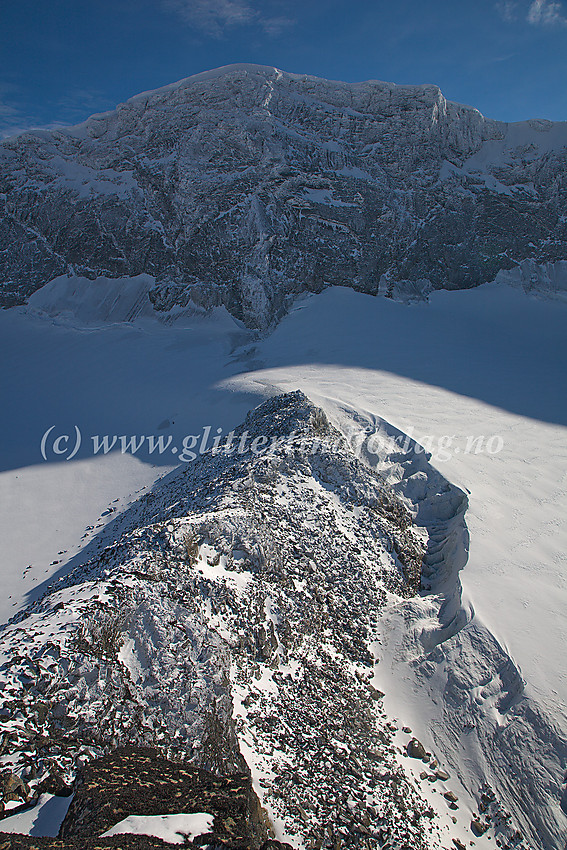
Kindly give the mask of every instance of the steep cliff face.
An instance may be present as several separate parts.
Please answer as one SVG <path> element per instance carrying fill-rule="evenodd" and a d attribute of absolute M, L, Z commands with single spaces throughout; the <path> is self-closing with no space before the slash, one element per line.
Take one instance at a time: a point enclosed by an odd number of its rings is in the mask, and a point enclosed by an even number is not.
<path fill-rule="evenodd" d="M 147 273 L 157 281 L 150 297 L 158 310 L 189 302 L 223 305 L 250 326 L 263 327 L 283 312 L 291 294 L 342 284 L 367 292 L 422 292 L 432 288 L 462 288 L 482 284 L 527 258 L 541 263 L 567 259 L 566 176 L 567 124 L 536 121 L 508 124 L 487 120 L 475 109 L 447 102 L 436 86 L 400 86 L 379 82 L 344 84 L 252 65 L 218 69 L 137 97 L 74 128 L 31 132 L 5 141 L 0 147 L 0 282 L 3 305 L 21 303 L 34 291 L 59 275 L 120 278 Z"/>

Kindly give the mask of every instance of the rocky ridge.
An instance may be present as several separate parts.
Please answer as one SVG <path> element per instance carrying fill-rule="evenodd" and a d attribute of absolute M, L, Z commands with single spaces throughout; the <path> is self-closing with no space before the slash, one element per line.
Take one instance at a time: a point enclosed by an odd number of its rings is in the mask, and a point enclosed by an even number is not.
<path fill-rule="evenodd" d="M 249 771 L 277 838 L 291 838 L 310 848 L 401 846 L 434 848 L 448 845 L 460 810 L 460 778 L 438 761 L 442 756 L 425 750 L 407 729 L 386 713 L 376 678 L 377 664 L 389 645 L 383 621 L 405 605 L 420 675 L 442 660 L 440 646 L 460 636 L 464 625 L 455 575 L 464 563 L 448 554 L 456 551 L 467 497 L 436 474 L 432 477 L 435 506 L 447 519 L 437 536 L 428 531 L 425 459 L 397 458 L 398 481 L 389 483 L 384 472 L 370 467 L 319 409 L 299 392 L 274 398 L 253 411 L 234 435 L 231 449 L 211 451 L 159 481 L 151 492 L 115 521 L 111 546 L 95 539 L 74 562 L 72 571 L 0 632 L 0 680 L 4 770 L 23 784 L 24 802 L 31 803 L 40 783 L 68 788 L 81 768 L 118 746 L 152 747 L 171 759 L 226 777 Z M 495 790 L 479 782 L 471 791 L 485 807 L 470 819 L 470 840 L 498 839 L 505 848 L 526 848 L 512 813 L 505 811 Z M 446 601 L 436 629 L 419 629 L 418 609 L 427 609 L 426 623 L 433 623 L 435 604 Z M 17 801 L 6 800 L 6 816 Z M 502 717 L 511 708 L 498 702 Z M 434 806 L 427 788 L 436 790 Z"/>

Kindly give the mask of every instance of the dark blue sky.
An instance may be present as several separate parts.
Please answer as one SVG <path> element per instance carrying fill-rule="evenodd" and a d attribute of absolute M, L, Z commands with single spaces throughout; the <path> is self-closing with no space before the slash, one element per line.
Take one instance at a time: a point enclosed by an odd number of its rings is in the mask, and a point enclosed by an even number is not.
<path fill-rule="evenodd" d="M 207 69 L 240 61 L 274 65 L 284 70 L 350 81 L 377 79 L 400 83 L 436 83 L 448 98 L 476 106 L 487 116 L 509 121 L 535 117 L 567 120 L 567 1 L 537 0 L 393 0 L 146 0 L 0 0 L 0 135 L 31 126 L 78 122 L 94 112 L 108 109 L 138 92 L 155 88 Z"/>

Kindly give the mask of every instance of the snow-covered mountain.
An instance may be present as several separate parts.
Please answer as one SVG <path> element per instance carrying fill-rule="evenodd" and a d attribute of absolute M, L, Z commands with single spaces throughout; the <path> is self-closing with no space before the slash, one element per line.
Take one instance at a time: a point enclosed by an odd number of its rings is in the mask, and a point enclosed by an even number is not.
<path fill-rule="evenodd" d="M 0 683 L 4 724 L 3 765 L 28 782 L 28 790 L 70 782 L 78 766 L 118 744 L 148 745 L 224 774 L 250 767 L 255 786 L 279 837 L 299 846 L 441 848 L 474 840 L 480 849 L 499 841 L 505 848 L 551 847 L 560 831 L 556 800 L 564 745 L 553 724 L 524 692 L 522 677 L 498 642 L 478 622 L 471 627 L 461 603 L 459 573 L 467 558 L 466 494 L 448 483 L 409 441 L 404 451 L 396 443 L 386 466 L 400 472 L 394 485 L 371 462 L 371 445 L 363 440 L 352 445 L 301 392 L 274 397 L 251 413 L 229 442 L 167 476 L 117 520 L 111 545 L 96 537 L 75 560 L 73 569 L 0 632 Z M 447 707 L 446 739 L 438 740 L 456 759 L 454 767 L 440 753 L 427 752 L 404 721 L 385 712 L 378 671 L 392 641 L 413 656 L 416 674 L 429 680 L 451 671 L 439 696 Z M 388 632 L 388 617 L 405 605 L 408 634 Z M 483 778 L 459 770 L 458 763 L 482 763 Z"/>
<path fill-rule="evenodd" d="M 224 774 L 247 769 L 279 838 L 302 848 L 472 846 L 564 850 L 567 777 L 564 551 L 565 478 L 564 323 L 567 304 L 529 297 L 530 292 L 567 292 L 567 124 L 533 121 L 506 126 L 444 99 L 438 89 L 371 82 L 349 85 L 253 66 L 228 66 L 140 96 L 75 128 L 29 132 L 0 144 L 0 303 L 29 305 L 1 312 L 5 407 L 0 472 L 3 579 L 0 673 L 1 830 L 33 832 L 54 800 L 52 790 L 67 790 L 77 768 L 119 744 L 145 745 Z M 160 436 L 170 449 L 88 455 L 103 434 Z M 42 434 L 83 433 L 82 451 L 68 463 L 56 448 L 41 461 Z M 263 398 L 234 436 L 264 451 L 213 453 L 209 439 L 232 428 Z M 189 433 L 209 450 L 169 474 Z M 262 339 L 242 326 L 266 329 L 304 291 L 272 334 Z M 380 434 L 380 457 L 369 450 L 366 435 Z M 40 800 L 33 809 L 14 816 L 15 807 Z M 431 292 L 430 303 L 402 304 Z"/>
<path fill-rule="evenodd" d="M 293 294 L 339 284 L 370 293 L 402 293 L 411 296 L 439 288 L 468 288 L 494 279 L 501 270 L 520 268 L 518 281 L 529 287 L 565 288 L 564 261 L 567 257 L 566 181 L 567 124 L 536 120 L 511 125 L 484 118 L 476 109 L 448 102 L 436 86 L 398 86 L 377 81 L 348 84 L 282 72 L 268 66 L 235 65 L 198 75 L 156 91 L 138 95 L 116 109 L 69 129 L 32 131 L 3 142 L 0 148 L 0 286 L 3 305 L 21 303 L 33 292 L 55 278 L 152 278 L 149 297 L 158 311 L 192 302 L 206 306 L 222 304 L 251 327 L 264 327 L 283 312 Z"/>

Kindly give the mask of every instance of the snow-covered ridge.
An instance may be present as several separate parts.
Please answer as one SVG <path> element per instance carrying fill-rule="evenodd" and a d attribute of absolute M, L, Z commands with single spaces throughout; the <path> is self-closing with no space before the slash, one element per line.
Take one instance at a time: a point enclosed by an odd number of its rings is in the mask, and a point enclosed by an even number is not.
<path fill-rule="evenodd" d="M 33 764 L 39 781 L 54 761 L 69 778 L 77 765 L 111 743 L 146 743 L 190 757 L 198 764 L 220 771 L 241 769 L 244 757 L 279 835 L 302 848 L 314 840 L 332 848 L 338 835 L 354 848 L 363 836 L 424 848 L 446 847 L 452 838 L 470 840 L 473 819 L 489 829 L 474 839 L 481 849 L 498 839 L 512 847 L 556 847 L 563 740 L 543 714 L 526 698 L 511 660 L 461 605 L 458 573 L 466 561 L 465 495 L 447 482 L 411 444 L 402 453 L 390 428 L 394 450 L 383 455 L 380 469 L 356 452 L 325 414 L 299 392 L 270 399 L 249 415 L 234 437 L 267 438 L 264 454 L 209 453 L 165 478 L 116 522 L 111 545 L 95 538 L 72 564 L 73 570 L 0 632 L 2 712 L 10 717 L 4 763 L 20 772 Z M 421 764 L 400 754 L 411 737 L 401 712 L 396 722 L 384 710 L 379 690 L 382 665 L 389 665 L 394 646 L 398 663 L 421 677 L 447 675 L 443 721 L 431 727 L 430 746 L 446 771 L 420 779 Z M 506 781 L 521 767 L 523 792 Z M 461 740 L 459 730 L 464 718 L 469 723 L 467 740 Z M 516 833 L 518 821 L 529 841 L 527 846 Z M 521 752 L 512 744 L 522 736 Z"/>
<path fill-rule="evenodd" d="M 437 121 L 446 116 L 465 118 L 470 122 L 476 121 L 498 130 L 495 138 L 501 137 L 508 149 L 523 145 L 536 144 L 549 150 L 567 145 L 567 122 L 553 122 L 541 119 L 529 119 L 517 122 L 500 122 L 487 119 L 474 107 L 445 99 L 439 87 L 432 84 L 399 84 L 378 80 L 350 83 L 326 79 L 311 75 L 286 72 L 270 66 L 242 63 L 236 63 L 199 73 L 162 87 L 135 95 L 113 110 L 97 114 L 74 128 L 61 128 L 62 132 L 79 135 L 82 128 L 90 134 L 94 131 L 98 136 L 101 121 L 106 120 L 112 124 L 117 112 L 131 105 L 142 105 L 145 110 L 163 102 L 173 93 L 191 100 L 193 88 L 203 83 L 214 82 L 228 77 L 237 81 L 250 77 L 265 85 L 268 79 L 272 103 L 274 87 L 295 86 L 299 89 L 306 88 L 309 96 L 336 106 L 350 99 L 352 114 L 356 114 L 356 107 L 363 113 L 362 103 L 366 103 L 366 108 L 371 107 L 373 98 L 382 99 L 386 93 L 390 98 L 394 95 L 433 106 L 432 118 Z"/>
<path fill-rule="evenodd" d="M 121 279 L 149 275 L 157 280 L 151 299 L 159 311 L 197 300 L 201 305 L 222 306 L 251 327 L 266 327 L 284 313 L 295 293 L 339 284 L 372 293 L 471 287 L 494 279 L 498 273 L 529 259 L 540 265 L 567 259 L 566 191 L 562 179 L 567 147 L 567 124 L 533 120 L 510 125 L 485 118 L 475 109 L 447 101 L 436 86 L 400 86 L 376 81 L 348 84 L 284 72 L 268 66 L 236 65 L 201 74 L 134 98 L 73 128 L 29 132 L 0 144 L 0 231 L 11 250 L 0 257 L 0 290 L 3 304 L 22 303 L 35 289 L 60 276 Z"/>
<path fill-rule="evenodd" d="M 378 86 L 387 89 L 407 90 L 411 92 L 422 91 L 432 91 L 438 94 L 440 90 L 437 86 L 427 84 L 409 85 L 401 85 L 377 80 L 373 80 L 357 83 L 349 83 L 317 77 L 318 76 L 286 72 L 271 66 L 249 63 L 233 63 L 215 69 L 195 74 L 168 85 L 141 93 L 127 100 L 126 103 L 141 101 L 147 102 L 152 96 L 164 94 L 205 81 L 215 80 L 228 74 L 257 74 L 272 76 L 277 82 L 284 77 L 302 82 L 321 83 L 347 87 Z M 111 115 L 112 111 L 100 114 Z M 461 106 L 459 103 L 454 106 Z"/>
<path fill-rule="evenodd" d="M 393 604 L 385 611 L 378 626 L 382 664 L 375 675 L 376 686 L 386 690 L 395 687 L 395 697 L 385 705 L 407 712 L 415 723 L 417 717 L 471 795 L 486 783 L 495 786 L 534 846 L 561 848 L 565 830 L 566 794 L 561 782 L 567 761 L 567 739 L 563 731 L 526 690 L 526 684 L 517 665 L 469 604 L 463 605 L 460 575 L 468 560 L 469 536 L 466 524 L 467 496 L 430 466 L 428 455 L 406 438 L 407 451 L 399 451 L 401 433 L 382 420 L 344 408 L 339 417 L 342 426 L 356 423 L 363 433 L 380 432 L 391 437 L 391 451 L 380 455 L 380 467 L 389 487 L 411 507 L 417 525 L 427 528 L 428 540 L 422 568 L 422 595 Z M 364 462 L 376 467 L 376 458 L 361 444 L 359 451 Z"/>
<path fill-rule="evenodd" d="M 68 320 L 81 322 L 85 324 L 112 322 L 127 322 L 156 315 L 148 295 L 156 281 L 148 275 L 140 275 L 136 278 L 113 280 L 106 278 L 98 278 L 93 281 L 79 277 L 62 276 L 51 281 L 31 296 L 28 302 L 28 308 L 30 312 L 48 316 L 63 321 Z"/>

